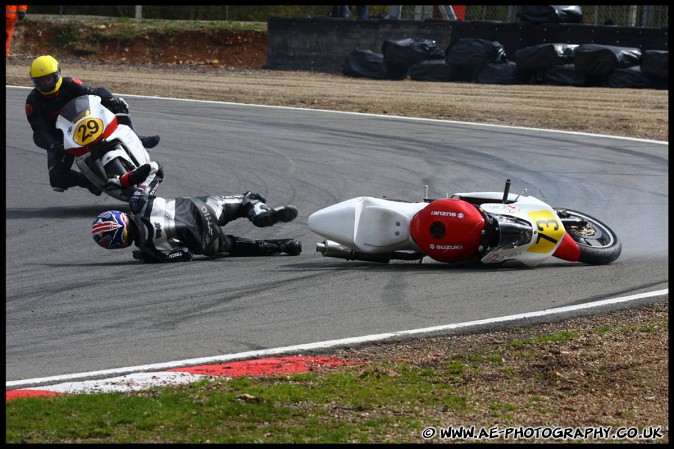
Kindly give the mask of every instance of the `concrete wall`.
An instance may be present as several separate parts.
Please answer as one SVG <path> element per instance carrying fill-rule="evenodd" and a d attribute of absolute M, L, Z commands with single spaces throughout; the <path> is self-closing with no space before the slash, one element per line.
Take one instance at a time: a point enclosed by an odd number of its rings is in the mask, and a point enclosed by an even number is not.
<path fill-rule="evenodd" d="M 348 54 L 357 49 L 381 53 L 382 45 L 385 40 L 398 40 L 412 37 L 435 40 L 439 49 L 445 51 L 450 44 L 460 38 L 479 38 L 500 42 L 504 47 L 507 57 L 513 61 L 516 50 L 529 46 L 547 43 L 585 44 L 590 43 L 658 50 L 668 50 L 668 28 L 647 28 L 585 25 L 581 24 L 544 24 L 485 22 L 464 22 L 437 20 L 420 21 L 387 19 L 367 20 L 348 20 L 329 18 L 281 18 L 273 17 L 268 20 L 266 68 L 277 70 L 295 70 L 331 73 L 341 73 L 341 66 Z"/>

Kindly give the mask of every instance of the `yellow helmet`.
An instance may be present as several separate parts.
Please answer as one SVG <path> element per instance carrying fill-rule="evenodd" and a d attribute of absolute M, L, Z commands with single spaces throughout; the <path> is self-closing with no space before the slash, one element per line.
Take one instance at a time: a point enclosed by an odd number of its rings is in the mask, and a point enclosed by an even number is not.
<path fill-rule="evenodd" d="M 57 92 L 61 88 L 62 80 L 60 66 L 57 60 L 53 57 L 49 55 L 45 55 L 35 59 L 31 65 L 30 74 L 32 80 L 36 88 L 44 95 L 51 95 Z"/>

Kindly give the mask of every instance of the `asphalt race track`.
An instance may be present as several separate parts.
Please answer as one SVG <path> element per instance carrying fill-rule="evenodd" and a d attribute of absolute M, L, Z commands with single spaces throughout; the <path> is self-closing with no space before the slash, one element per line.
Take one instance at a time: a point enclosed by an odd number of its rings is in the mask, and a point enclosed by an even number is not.
<path fill-rule="evenodd" d="M 49 187 L 45 151 L 36 147 L 23 109 L 28 89 L 6 87 L 6 381 L 52 376 L 230 354 L 463 322 L 585 303 L 668 288 L 668 145 L 657 142 L 515 128 L 344 113 L 125 96 L 140 134 L 161 134 L 162 140 L 150 155 L 164 166 L 166 178 L 158 193 L 165 197 L 239 193 L 249 190 L 263 192 L 271 206 L 294 204 L 301 212 L 294 222 L 261 229 L 242 219 L 227 226 L 230 234 L 253 238 L 299 238 L 305 251 L 298 257 L 236 258 L 210 260 L 197 256 L 192 262 L 148 266 L 132 259 L 130 250 L 104 251 L 90 237 L 90 223 L 100 212 L 110 209 L 129 210 L 127 205 L 104 195 L 97 198 L 79 187 L 60 194 Z M 321 238 L 307 228 L 307 217 L 318 209 L 355 196 L 366 195 L 420 201 L 428 184 L 430 197 L 444 197 L 447 193 L 503 189 L 506 178 L 512 179 L 511 192 L 527 191 L 553 205 L 584 211 L 613 227 L 624 245 L 621 257 L 609 266 L 591 266 L 550 260 L 538 268 L 451 266 L 425 258 L 422 264 L 398 261 L 387 265 L 325 258 L 314 250 Z"/>

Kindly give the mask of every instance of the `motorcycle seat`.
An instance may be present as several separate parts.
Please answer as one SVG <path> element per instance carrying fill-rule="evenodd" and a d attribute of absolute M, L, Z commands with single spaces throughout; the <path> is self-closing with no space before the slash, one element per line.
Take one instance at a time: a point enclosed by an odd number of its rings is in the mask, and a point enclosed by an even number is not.
<path fill-rule="evenodd" d="M 409 248 L 410 242 L 410 220 L 424 204 L 395 202 L 373 198 L 368 198 L 363 201 L 355 229 L 354 244 L 360 251 L 375 251 L 379 249 L 391 250 L 406 249 L 415 249 L 417 245 L 413 244 L 413 248 Z"/>
<path fill-rule="evenodd" d="M 378 247 L 388 246 L 406 241 L 409 235 L 409 219 L 403 214 L 385 208 L 373 206 L 368 206 L 362 210 L 358 228 L 356 232 L 355 243 L 360 247 L 364 245 Z"/>

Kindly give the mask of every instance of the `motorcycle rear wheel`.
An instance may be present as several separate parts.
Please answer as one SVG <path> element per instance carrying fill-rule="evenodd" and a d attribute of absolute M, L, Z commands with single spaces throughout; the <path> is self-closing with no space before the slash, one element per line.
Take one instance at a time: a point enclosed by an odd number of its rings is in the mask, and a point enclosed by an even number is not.
<path fill-rule="evenodd" d="M 555 208 L 556 213 L 562 218 L 566 231 L 578 245 L 580 252 L 579 262 L 595 265 L 609 264 L 617 259 L 621 253 L 622 245 L 615 232 L 605 224 L 599 220 L 582 212 L 564 208 Z M 572 218 L 577 218 L 582 220 L 582 224 L 574 224 Z"/>

